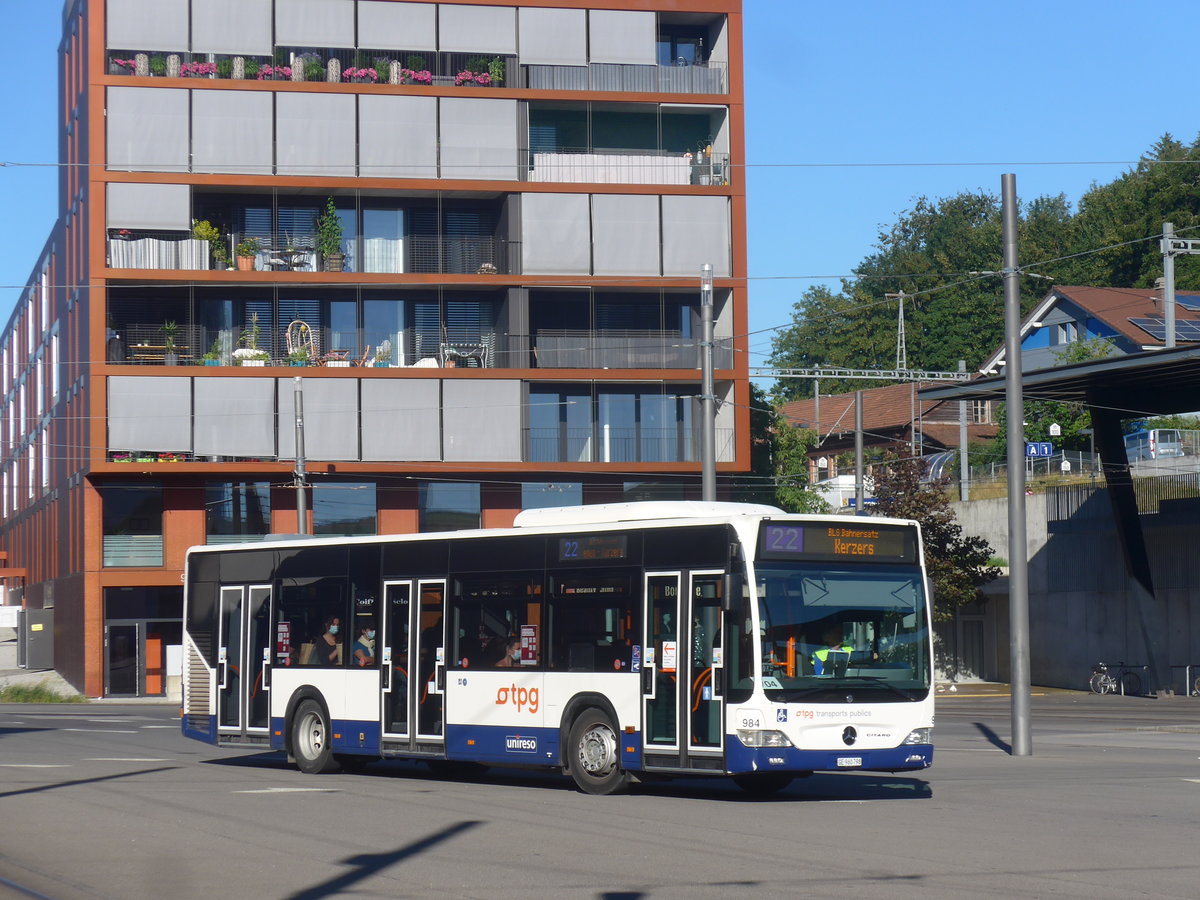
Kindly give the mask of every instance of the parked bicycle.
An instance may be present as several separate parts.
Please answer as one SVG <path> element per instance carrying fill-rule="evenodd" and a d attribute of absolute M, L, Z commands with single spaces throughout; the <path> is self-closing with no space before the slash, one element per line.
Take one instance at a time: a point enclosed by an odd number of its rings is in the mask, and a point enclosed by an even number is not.
<path fill-rule="evenodd" d="M 1118 693 L 1128 696 L 1136 696 L 1141 694 L 1142 683 L 1141 678 L 1137 673 L 1126 668 L 1124 663 L 1118 663 L 1116 667 L 1121 672 L 1118 676 L 1109 671 L 1109 666 L 1102 662 L 1097 662 L 1092 669 L 1092 673 L 1089 683 L 1092 691 L 1099 694 Z"/>

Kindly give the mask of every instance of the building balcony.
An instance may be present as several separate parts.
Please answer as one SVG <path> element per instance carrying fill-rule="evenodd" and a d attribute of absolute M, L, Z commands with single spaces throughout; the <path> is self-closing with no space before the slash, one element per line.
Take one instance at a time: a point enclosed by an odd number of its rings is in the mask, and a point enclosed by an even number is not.
<path fill-rule="evenodd" d="M 727 66 L 723 63 L 710 61 L 689 65 L 661 65 L 594 63 L 585 66 L 549 65 L 522 65 L 524 86 L 532 89 L 664 93 L 722 94 L 728 92 Z"/>
<path fill-rule="evenodd" d="M 628 368 L 701 369 L 701 354 L 700 339 L 693 337 L 684 337 L 678 330 L 618 330 L 596 331 L 561 329 L 539 329 L 534 333 L 533 354 L 536 368 L 582 368 L 611 369 Z M 718 369 L 733 368 L 732 344 L 726 340 L 716 342 L 714 349 L 714 367 Z"/>
<path fill-rule="evenodd" d="M 593 428 L 526 428 L 526 460 L 533 462 L 614 462 L 621 463 L 644 462 L 701 462 L 701 436 L 698 430 L 684 426 L 663 428 L 641 427 L 615 427 L 599 424 Z M 733 430 L 719 427 L 716 431 L 717 460 L 728 461 L 734 459 Z"/>
<path fill-rule="evenodd" d="M 185 232 L 110 229 L 107 247 L 107 267 L 115 269 L 188 270 L 220 270 L 233 269 L 249 272 L 331 272 L 399 274 L 410 273 L 507 275 L 519 271 L 520 243 L 487 236 L 450 238 L 418 236 L 395 238 L 355 237 L 343 240 L 343 261 L 332 265 L 316 251 L 313 237 L 301 234 L 241 233 L 222 234 L 218 240 L 200 240 Z M 248 255 L 237 255 L 239 245 L 246 247 Z"/>
<path fill-rule="evenodd" d="M 527 181 L 542 183 L 580 183 L 670 185 L 728 185 L 729 171 L 729 155 L 721 153 L 695 154 L 688 152 L 617 150 L 601 152 L 560 148 L 552 151 L 535 151 L 530 154 L 531 166 Z"/>

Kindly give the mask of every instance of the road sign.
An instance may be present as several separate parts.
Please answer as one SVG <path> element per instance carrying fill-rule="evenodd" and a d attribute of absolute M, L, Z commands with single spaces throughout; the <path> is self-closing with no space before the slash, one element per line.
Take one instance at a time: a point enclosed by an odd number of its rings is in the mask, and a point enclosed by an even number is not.
<path fill-rule="evenodd" d="M 1027 458 L 1047 458 L 1053 456 L 1053 444 L 1050 442 L 1026 442 L 1025 447 L 1025 454 Z"/>

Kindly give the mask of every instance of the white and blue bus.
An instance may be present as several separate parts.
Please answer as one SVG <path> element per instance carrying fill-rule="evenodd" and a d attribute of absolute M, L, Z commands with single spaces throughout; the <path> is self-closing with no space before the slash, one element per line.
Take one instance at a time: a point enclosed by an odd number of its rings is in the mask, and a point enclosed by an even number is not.
<path fill-rule="evenodd" d="M 186 560 L 183 735 L 216 745 L 283 750 L 308 774 L 383 758 L 425 759 L 434 770 L 478 770 L 490 766 L 540 766 L 564 771 L 587 793 L 618 792 L 636 778 L 727 775 L 747 790 L 774 791 L 813 771 L 920 770 L 932 764 L 933 678 L 930 602 L 917 523 L 895 519 L 789 515 L 772 507 L 730 503 L 652 502 L 534 510 L 519 513 L 515 528 L 360 538 L 284 539 L 255 544 L 193 547 Z"/>

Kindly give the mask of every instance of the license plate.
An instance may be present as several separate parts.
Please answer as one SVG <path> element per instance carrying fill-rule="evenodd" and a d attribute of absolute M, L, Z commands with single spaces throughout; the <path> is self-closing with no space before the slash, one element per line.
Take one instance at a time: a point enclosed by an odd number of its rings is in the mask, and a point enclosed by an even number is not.
<path fill-rule="evenodd" d="M 836 761 L 837 767 L 861 767 L 862 763 L 862 757 L 839 757 Z"/>

